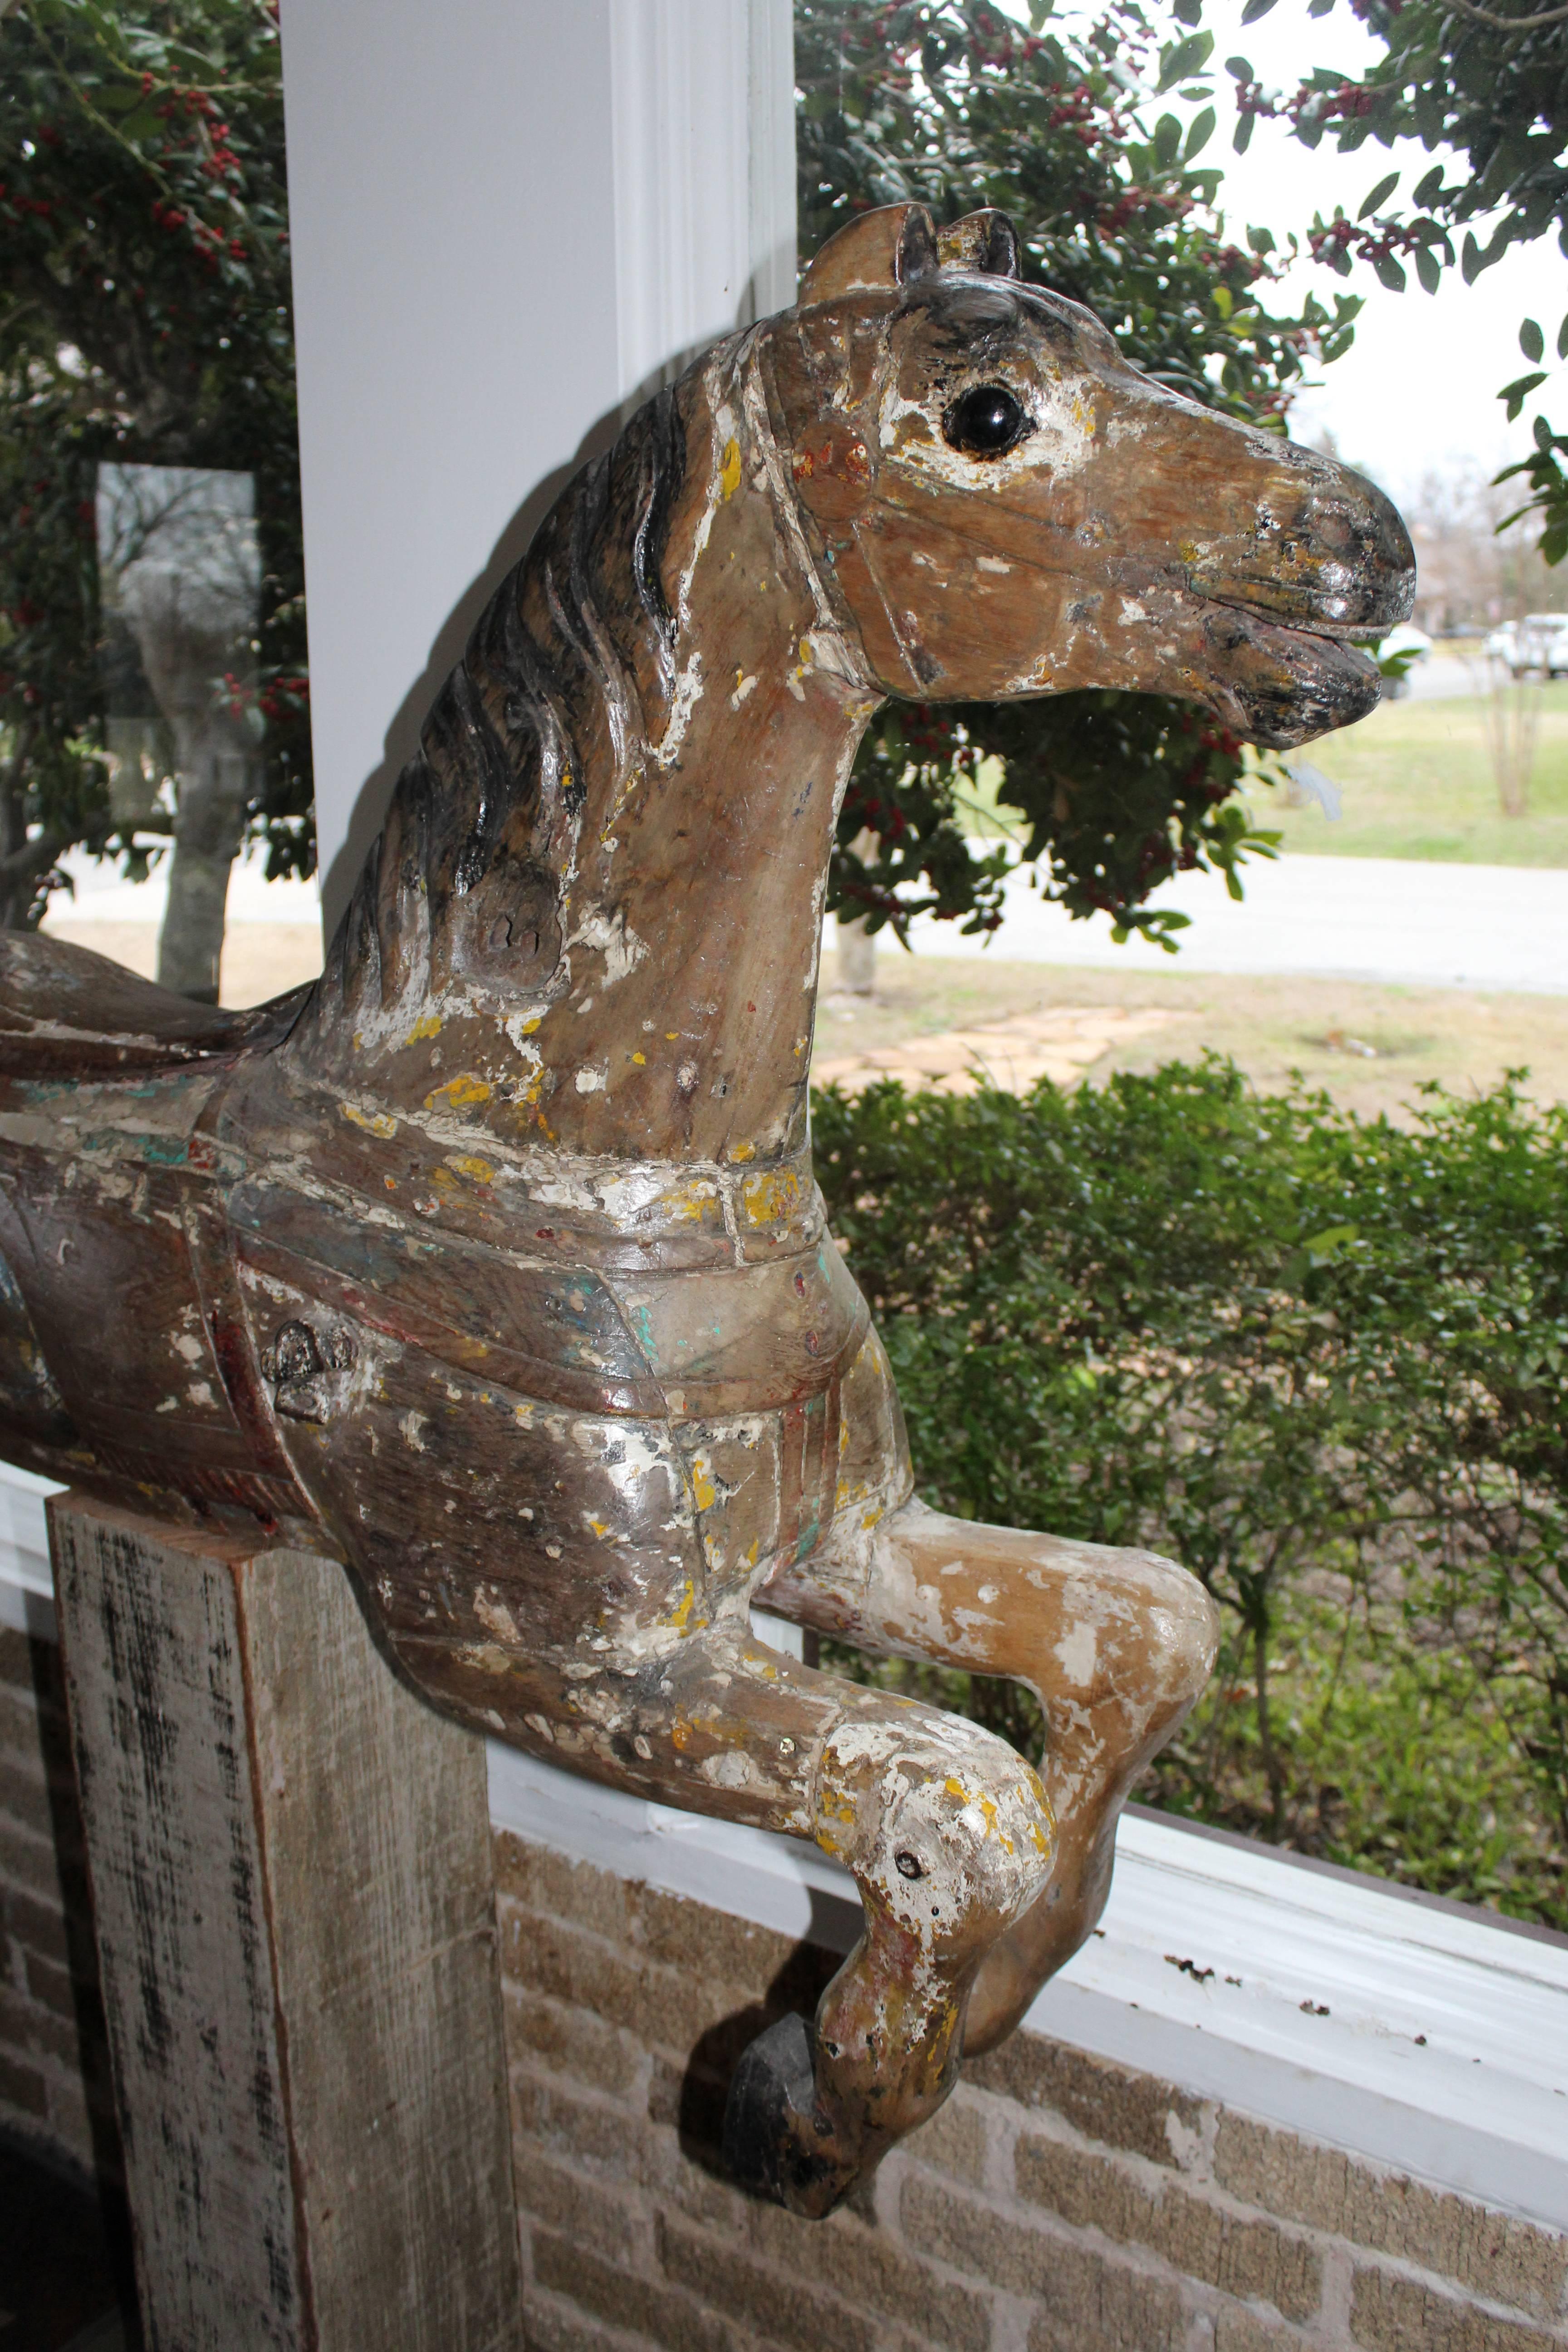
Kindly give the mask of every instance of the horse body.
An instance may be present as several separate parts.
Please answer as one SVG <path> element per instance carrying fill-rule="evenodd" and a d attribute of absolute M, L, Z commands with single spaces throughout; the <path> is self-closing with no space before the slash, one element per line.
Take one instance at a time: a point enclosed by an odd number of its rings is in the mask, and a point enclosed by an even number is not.
<path fill-rule="evenodd" d="M 168 1507 L 246 1511 L 341 1555 L 404 1666 L 444 1706 L 532 1750 L 650 1797 L 814 1839 L 856 1872 L 868 1932 L 818 2010 L 761 2038 L 732 2087 L 726 2147 L 736 2175 L 805 2211 L 824 2211 L 951 2087 L 960 2052 L 999 2039 L 1099 1915 L 1121 1797 L 1201 1689 L 1213 1652 L 1213 1609 L 1191 1578 L 1153 1557 L 945 1520 L 917 1502 L 890 1372 L 811 1181 L 806 1090 L 825 882 L 839 803 L 860 733 L 881 697 L 1036 693 L 1115 683 L 1190 694 L 1249 735 L 1293 740 L 1369 707 L 1376 678 L 1344 639 L 1405 609 L 1409 550 L 1392 510 L 1343 470 L 1175 400 L 1132 373 L 1086 314 L 1012 281 L 1006 226 L 984 215 L 937 238 L 919 206 L 861 221 L 819 256 L 799 310 L 721 344 L 571 487 L 486 613 L 434 710 L 316 988 L 252 1017 L 198 1013 L 126 980 L 106 1005 L 92 961 L 45 941 L 8 942 L 0 1060 L 0 1403 L 8 1453 L 54 1475 Z M 1042 1777 L 973 1726 L 795 1664 L 752 1638 L 748 1604 L 765 1584 L 769 1607 L 879 1648 L 1029 1680 L 1051 1730 Z"/>

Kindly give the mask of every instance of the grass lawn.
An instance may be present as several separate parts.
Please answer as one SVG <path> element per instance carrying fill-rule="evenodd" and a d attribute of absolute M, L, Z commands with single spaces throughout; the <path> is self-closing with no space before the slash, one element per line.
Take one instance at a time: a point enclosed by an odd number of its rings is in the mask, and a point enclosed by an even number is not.
<path fill-rule="evenodd" d="M 1307 746 L 1302 756 L 1342 788 L 1342 815 L 1331 823 L 1319 805 L 1286 809 L 1272 792 L 1254 792 L 1249 802 L 1260 824 L 1282 832 L 1285 847 L 1305 853 L 1568 868 L 1568 683 L 1535 688 L 1542 698 L 1527 815 L 1510 820 L 1500 814 L 1488 754 L 1484 701 L 1480 698 L 1385 702 L 1363 722 Z"/>
<path fill-rule="evenodd" d="M 1261 1088 L 1283 1088 L 1295 1072 L 1360 1113 L 1401 1115 L 1425 1080 L 1458 1091 L 1491 1085 L 1510 1067 L 1530 1067 L 1529 1092 L 1542 1101 L 1568 1099 L 1568 998 L 1386 986 L 1301 977 L 1128 972 L 1005 961 L 987 953 L 965 960 L 913 957 L 879 942 L 876 996 L 863 1000 L 837 992 L 831 950 L 826 958 L 815 1049 L 818 1060 L 1055 1005 L 1161 1007 L 1180 1016 L 1169 1028 L 1118 1047 L 1093 1066 L 1090 1084 L 1119 1068 L 1149 1068 L 1167 1060 L 1198 1060 L 1205 1049 L 1228 1055 Z"/>

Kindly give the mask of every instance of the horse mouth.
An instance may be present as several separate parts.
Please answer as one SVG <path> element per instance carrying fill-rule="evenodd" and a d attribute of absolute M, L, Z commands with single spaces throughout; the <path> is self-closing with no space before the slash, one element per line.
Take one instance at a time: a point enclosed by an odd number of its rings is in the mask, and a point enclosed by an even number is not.
<path fill-rule="evenodd" d="M 1382 677 L 1376 665 L 1355 641 L 1375 642 L 1384 631 L 1376 626 L 1337 627 L 1316 619 L 1283 620 L 1255 606 L 1215 599 L 1205 614 L 1204 635 L 1211 661 L 1216 711 L 1238 734 L 1268 749 L 1289 749 L 1365 717 L 1381 699 Z"/>

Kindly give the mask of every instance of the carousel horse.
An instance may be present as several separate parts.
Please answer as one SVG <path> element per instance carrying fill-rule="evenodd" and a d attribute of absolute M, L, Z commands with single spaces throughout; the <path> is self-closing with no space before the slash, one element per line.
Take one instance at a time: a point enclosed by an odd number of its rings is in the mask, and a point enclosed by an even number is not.
<path fill-rule="evenodd" d="M 63 942 L 0 940 L 0 1446 L 12 1460 L 141 1510 L 248 1527 L 342 1560 L 386 1649 L 438 1707 L 572 1771 L 684 1809 L 813 1841 L 855 1875 L 865 1932 L 809 2019 L 784 2017 L 743 2053 L 728 2098 L 724 2158 L 742 2184 L 809 2215 L 824 2214 L 951 2090 L 961 2056 L 994 2046 L 1089 1934 L 1107 1897 L 1117 1813 L 1131 1782 L 1191 1708 L 1213 1664 L 1215 1613 L 1198 1582 L 1161 1557 L 949 1518 L 919 1501 L 889 1363 L 813 1184 L 806 1091 L 828 856 L 857 742 L 884 698 L 985 699 L 1115 687 L 1185 697 L 1242 739 L 1289 746 L 1365 714 L 1379 675 L 1357 646 L 1410 612 L 1410 541 L 1388 501 L 1344 467 L 1183 399 L 1136 371 L 1085 309 L 1019 279 L 1015 233 L 993 212 L 942 228 L 913 204 L 860 216 L 817 255 L 795 309 L 721 341 L 574 478 L 487 609 L 435 704 L 316 984 L 249 1013 L 191 1005 Z M 753 1635 L 752 1601 L 872 1651 L 1025 1682 L 1048 1726 L 1041 1769 L 953 1715 L 798 1664 Z"/>

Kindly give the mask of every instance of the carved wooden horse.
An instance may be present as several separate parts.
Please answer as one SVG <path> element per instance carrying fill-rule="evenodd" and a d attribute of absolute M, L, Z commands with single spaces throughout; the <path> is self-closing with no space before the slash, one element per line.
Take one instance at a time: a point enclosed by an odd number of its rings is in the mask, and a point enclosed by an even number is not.
<path fill-rule="evenodd" d="M 1106 1897 L 1118 1806 L 1193 1703 L 1211 1666 L 1215 1614 L 1197 1583 L 1159 1558 L 947 1519 L 918 1503 L 889 1366 L 812 1184 L 806 1096 L 825 879 L 839 798 L 865 722 L 884 696 L 987 698 L 1119 686 L 1189 697 L 1242 736 L 1289 744 L 1366 712 L 1379 680 L 1350 641 L 1409 612 L 1410 543 L 1387 501 L 1343 467 L 1187 403 L 1142 378 L 1082 309 L 1017 280 L 1009 224 L 982 214 L 938 235 L 919 205 L 861 217 L 817 257 L 796 310 L 722 341 L 574 480 L 489 606 L 435 707 L 316 987 L 249 1015 L 197 1009 L 47 939 L 6 940 L 0 999 L 4 1444 L 14 1460 L 149 1508 L 245 1513 L 342 1556 L 401 1665 L 444 1708 L 574 1770 L 688 1808 L 814 1840 L 856 1874 L 866 1933 L 808 2024 L 787 2019 L 752 2045 L 732 2089 L 725 2146 L 739 2179 L 818 2215 L 946 2096 L 963 2049 L 994 2044 L 1089 1932 Z M 752 1638 L 747 1603 L 761 1591 L 772 1610 L 880 1651 L 1025 1679 L 1044 1701 L 1049 1738 L 1041 1780 L 1001 1741 L 937 1710 L 808 1670 Z"/>

